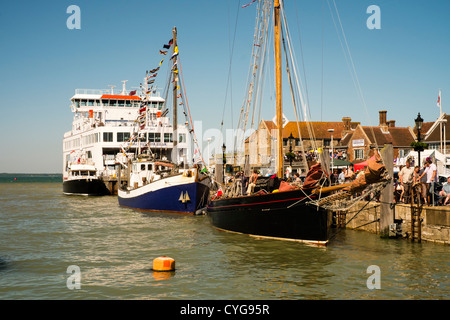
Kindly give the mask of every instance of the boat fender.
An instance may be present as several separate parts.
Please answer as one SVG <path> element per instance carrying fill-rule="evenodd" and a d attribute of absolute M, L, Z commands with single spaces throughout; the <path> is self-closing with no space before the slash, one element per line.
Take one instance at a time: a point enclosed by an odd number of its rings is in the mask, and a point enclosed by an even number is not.
<path fill-rule="evenodd" d="M 279 189 L 276 189 L 272 191 L 272 193 L 276 193 L 279 192 Z"/>
<path fill-rule="evenodd" d="M 175 269 L 175 260 L 172 258 L 164 256 L 160 256 L 162 257 L 155 258 L 153 261 L 153 271 L 174 271 Z"/>

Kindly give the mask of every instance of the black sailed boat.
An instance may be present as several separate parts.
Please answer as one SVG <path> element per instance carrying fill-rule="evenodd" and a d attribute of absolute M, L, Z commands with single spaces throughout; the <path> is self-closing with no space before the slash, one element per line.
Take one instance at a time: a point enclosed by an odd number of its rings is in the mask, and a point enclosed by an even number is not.
<path fill-rule="evenodd" d="M 212 199 L 207 208 L 212 224 L 218 229 L 260 237 L 294 241 L 306 242 L 321 245 L 326 245 L 329 239 L 329 234 L 332 221 L 332 212 L 314 204 L 319 198 L 316 186 L 322 182 L 323 173 L 320 164 L 316 166 L 312 167 L 307 176 L 303 187 L 292 186 L 275 176 L 268 178 L 259 177 L 253 194 L 246 196 L 241 196 L 219 199 L 221 198 Z"/>
<path fill-rule="evenodd" d="M 327 210 L 312 204 L 304 203 L 308 199 L 316 200 L 318 195 L 312 195 L 310 190 L 303 190 L 299 189 L 290 191 L 271 193 L 262 195 L 244 196 L 212 201 L 207 209 L 213 225 L 219 229 L 261 237 L 268 238 L 274 238 L 320 244 L 327 244 L 329 237 L 329 232 L 332 220 L 331 212 Z"/>
<path fill-rule="evenodd" d="M 304 242 L 325 245 L 329 242 L 332 219 L 332 212 L 330 208 L 340 203 L 355 201 L 359 199 L 353 195 L 371 185 L 375 186 L 371 191 L 383 189 L 387 180 L 385 167 L 381 163 L 380 157 L 370 161 L 367 170 L 360 180 L 351 183 L 335 186 L 324 186 L 323 181 L 327 179 L 327 166 L 324 157 L 309 169 L 305 182 L 301 187 L 293 185 L 281 180 L 284 176 L 283 160 L 283 122 L 281 80 L 281 40 L 282 36 L 281 25 L 286 20 L 281 17 L 282 0 L 274 0 L 273 5 L 276 102 L 276 126 L 277 160 L 276 176 L 272 177 L 273 181 L 268 181 L 267 185 L 245 196 L 236 196 L 235 192 L 231 192 L 224 186 L 225 191 L 210 200 L 207 209 L 212 225 L 218 229 L 261 237 Z M 261 1 L 265 7 L 256 11 L 261 14 L 270 11 L 268 1 Z M 255 43 L 253 48 L 263 48 L 263 43 Z M 245 101 L 250 101 L 253 90 L 249 90 L 249 98 Z M 265 30 L 258 34 L 268 34 Z M 259 69 L 256 63 L 253 70 Z M 254 88 L 252 83 L 249 88 Z"/>

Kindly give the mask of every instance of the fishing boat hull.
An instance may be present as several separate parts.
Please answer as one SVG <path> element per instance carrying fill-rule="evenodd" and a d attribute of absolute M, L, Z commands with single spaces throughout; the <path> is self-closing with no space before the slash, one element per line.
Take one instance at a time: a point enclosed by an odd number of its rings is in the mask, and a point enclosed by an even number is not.
<path fill-rule="evenodd" d="M 218 229 L 261 237 L 313 243 L 323 245 L 328 243 L 332 217 L 331 212 L 319 207 L 307 204 L 308 199 L 303 191 L 299 190 L 280 192 L 262 195 L 258 195 L 218 200 L 214 200 L 210 202 L 207 208 L 207 214 L 209 215 L 212 225 Z M 308 195 L 312 199 L 316 196 Z"/>
<path fill-rule="evenodd" d="M 110 191 L 107 188 L 105 184 L 102 180 L 95 178 L 85 178 L 81 179 L 75 179 L 67 180 L 63 181 L 63 193 L 70 195 L 78 195 L 97 196 L 110 195 Z"/>
<path fill-rule="evenodd" d="M 181 175 L 165 178 L 132 190 L 119 189 L 118 194 L 119 206 L 131 208 L 141 211 L 170 212 L 188 214 L 194 214 L 199 209 L 207 205 L 209 193 L 209 187 L 207 181 L 200 182 L 195 179 L 186 178 Z"/>

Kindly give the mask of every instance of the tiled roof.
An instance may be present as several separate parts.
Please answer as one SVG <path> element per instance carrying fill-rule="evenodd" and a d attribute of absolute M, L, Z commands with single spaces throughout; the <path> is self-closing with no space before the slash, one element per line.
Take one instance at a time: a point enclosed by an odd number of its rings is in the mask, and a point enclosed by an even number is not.
<path fill-rule="evenodd" d="M 333 136 L 334 139 L 341 139 L 343 134 L 344 128 L 344 122 L 321 122 L 313 121 L 308 123 L 311 124 L 313 133 L 316 139 L 331 139 L 331 133 L 327 131 L 330 129 L 334 129 Z M 311 139 L 309 131 L 307 126 L 307 122 L 299 121 L 297 127 L 297 122 L 291 121 L 287 123 L 283 129 L 283 138 L 288 138 L 292 132 L 294 138 L 299 138 L 298 132 L 298 128 L 300 128 L 300 132 L 303 139 Z M 277 128 L 276 124 L 272 121 L 264 121 L 269 131 Z M 351 122 L 350 124 L 351 128 L 354 128 L 360 123 L 356 122 Z"/>
<path fill-rule="evenodd" d="M 383 132 L 381 127 L 362 127 L 365 133 L 372 143 L 376 143 L 378 146 L 390 143 L 395 147 L 409 146 L 414 140 L 414 136 L 411 133 L 408 127 L 388 127 L 387 131 Z"/>

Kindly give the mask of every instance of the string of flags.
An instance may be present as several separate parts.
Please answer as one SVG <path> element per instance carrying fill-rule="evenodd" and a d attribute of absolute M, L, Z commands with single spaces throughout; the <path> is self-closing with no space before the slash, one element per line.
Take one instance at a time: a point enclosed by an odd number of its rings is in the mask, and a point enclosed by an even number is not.
<path fill-rule="evenodd" d="M 252 0 L 251 2 L 245 5 L 241 6 L 241 8 L 244 8 L 249 6 L 256 1 L 258 0 Z"/>

